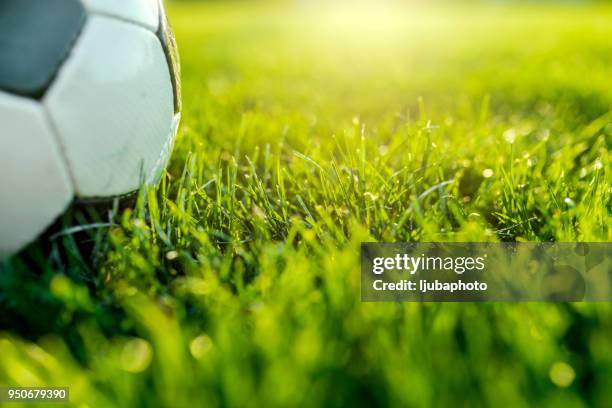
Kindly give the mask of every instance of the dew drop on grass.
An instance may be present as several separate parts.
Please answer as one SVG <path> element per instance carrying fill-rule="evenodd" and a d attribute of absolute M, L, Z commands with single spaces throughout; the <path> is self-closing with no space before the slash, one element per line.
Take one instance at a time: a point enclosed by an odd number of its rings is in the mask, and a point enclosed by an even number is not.
<path fill-rule="evenodd" d="M 570 386 L 573 382 L 575 378 L 575 372 L 573 368 L 568 364 L 564 362 L 557 362 L 551 366 L 549 373 L 550 378 L 553 383 L 559 387 L 563 387 L 564 388 Z"/>
<path fill-rule="evenodd" d="M 603 164 L 600 159 L 595 160 L 594 169 L 597 171 L 602 169 L 603 168 Z"/>
<path fill-rule="evenodd" d="M 193 357 L 197 359 L 201 359 L 209 351 L 210 351 L 213 345 L 212 341 L 208 335 L 203 334 L 196 337 L 191 341 L 190 346 L 190 351 Z"/>
<path fill-rule="evenodd" d="M 503 135 L 504 139 L 509 143 L 512 144 L 515 142 L 517 134 L 515 129 L 509 129 L 505 131 Z"/>
<path fill-rule="evenodd" d="M 574 208 L 576 207 L 576 203 L 571 198 L 567 197 L 564 200 L 564 201 L 570 208 Z"/>
<path fill-rule="evenodd" d="M 151 345 L 146 340 L 135 338 L 136 339 L 129 340 L 123 347 L 120 357 L 120 361 L 122 369 L 128 372 L 137 373 L 144 371 L 151 363 L 153 351 Z"/>

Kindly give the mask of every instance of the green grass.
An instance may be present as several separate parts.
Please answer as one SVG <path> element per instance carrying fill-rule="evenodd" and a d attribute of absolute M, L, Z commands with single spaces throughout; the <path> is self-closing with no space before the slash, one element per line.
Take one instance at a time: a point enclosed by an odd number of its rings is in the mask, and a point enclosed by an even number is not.
<path fill-rule="evenodd" d="M 612 308 L 607 304 L 361 304 L 358 248 L 361 241 L 611 241 L 612 216 L 610 149 L 612 142 L 612 8 L 599 6 L 477 6 L 434 8 L 385 5 L 374 8 L 191 3 L 170 8 L 182 56 L 184 106 L 183 123 L 169 171 L 159 188 L 141 193 L 133 208 L 103 212 L 80 206 L 63 216 L 64 229 L 76 223 L 111 222 L 113 226 L 48 235 L 0 267 L 0 384 L 69 386 L 73 406 L 340 406 L 363 405 L 423 406 L 607 406 L 612 385 Z"/>

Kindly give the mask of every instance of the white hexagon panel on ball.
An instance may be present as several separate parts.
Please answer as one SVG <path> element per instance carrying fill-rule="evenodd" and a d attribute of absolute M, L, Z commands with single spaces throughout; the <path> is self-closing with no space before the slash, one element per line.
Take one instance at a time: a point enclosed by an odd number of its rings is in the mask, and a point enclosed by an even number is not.
<path fill-rule="evenodd" d="M 0 122 L 1 126 L 0 139 L 0 217 L 0 258 L 19 249 L 33 239 L 64 211 L 72 199 L 73 192 L 68 172 L 63 162 L 60 150 L 42 106 L 33 100 L 0 92 Z"/>
<path fill-rule="evenodd" d="M 43 101 L 55 128 L 73 180 L 77 197 L 86 198 L 106 197 L 128 193 L 138 189 L 143 182 L 149 181 L 158 174 L 160 165 L 164 165 L 172 143 L 177 121 L 174 115 L 174 97 L 171 76 L 163 47 L 156 35 L 147 28 L 125 21 L 100 15 L 93 15 L 88 20 L 70 56 L 60 70 L 56 79 L 44 97 Z"/>
<path fill-rule="evenodd" d="M 153 31 L 157 31 L 159 23 L 159 7 L 158 0 L 81 0 L 88 12 L 96 14 L 106 15 L 140 24 L 148 28 Z"/>

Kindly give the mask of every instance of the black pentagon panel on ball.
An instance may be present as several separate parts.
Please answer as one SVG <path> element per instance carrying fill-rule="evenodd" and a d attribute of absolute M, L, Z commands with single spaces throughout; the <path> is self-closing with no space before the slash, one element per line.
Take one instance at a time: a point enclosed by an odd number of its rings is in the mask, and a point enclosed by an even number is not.
<path fill-rule="evenodd" d="M 79 0 L 0 0 L 0 89 L 15 94 L 39 99 L 51 83 L 62 63 L 66 59 L 86 20 L 86 12 Z"/>
<path fill-rule="evenodd" d="M 181 110 L 181 88 L 180 65 L 180 61 L 178 51 L 174 34 L 168 20 L 164 9 L 163 0 L 159 0 L 159 9 L 160 21 L 157 35 L 161 42 L 167 59 L 173 87 L 174 99 L 174 109 L 175 113 L 179 113 Z"/>

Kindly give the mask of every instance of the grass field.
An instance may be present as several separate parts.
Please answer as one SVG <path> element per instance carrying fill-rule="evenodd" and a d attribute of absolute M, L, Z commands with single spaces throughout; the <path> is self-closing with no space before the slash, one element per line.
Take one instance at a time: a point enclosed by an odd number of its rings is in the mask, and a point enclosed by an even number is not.
<path fill-rule="evenodd" d="M 432 8 L 400 5 L 315 7 L 300 3 L 290 5 L 187 3 L 169 8 L 182 56 L 184 109 L 183 123 L 168 174 L 158 190 L 143 191 L 132 209 L 101 212 L 79 206 L 64 216 L 60 227 L 0 267 L 0 385 L 68 385 L 74 407 L 299 406 L 391 405 L 396 406 L 609 406 L 612 386 L 612 307 L 608 304 L 361 304 L 358 249 L 361 241 L 611 241 L 612 49 L 612 8 L 604 6 L 506 5 Z M 96 222 L 88 229 L 69 227 Z"/>

